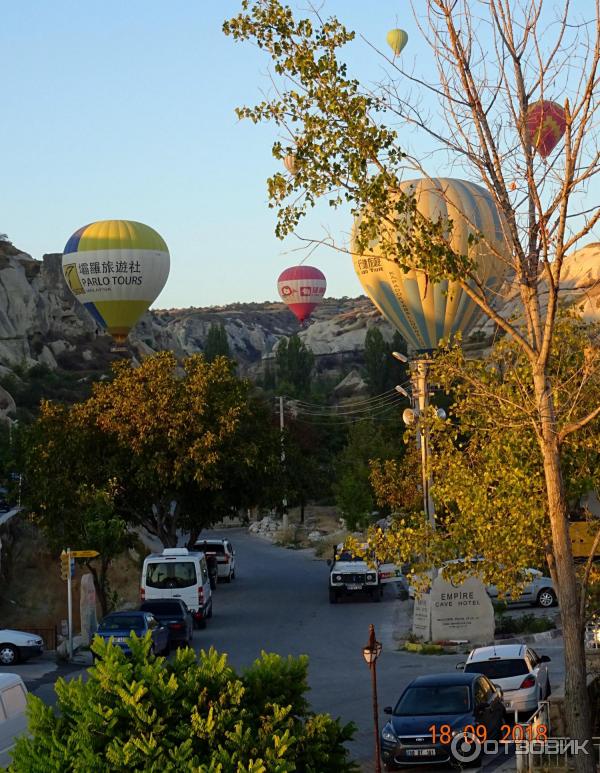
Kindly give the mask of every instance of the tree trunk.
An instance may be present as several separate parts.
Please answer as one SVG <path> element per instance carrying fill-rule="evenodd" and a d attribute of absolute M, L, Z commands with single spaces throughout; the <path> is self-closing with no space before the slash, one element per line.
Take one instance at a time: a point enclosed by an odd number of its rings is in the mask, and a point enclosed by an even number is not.
<path fill-rule="evenodd" d="M 584 622 L 580 617 L 579 596 L 570 538 L 567 505 L 562 474 L 560 452 L 552 394 L 544 374 L 537 374 L 534 378 L 535 389 L 539 408 L 541 433 L 540 444 L 542 451 L 554 556 L 564 642 L 565 676 L 565 708 L 568 734 L 570 738 L 582 741 L 588 740 L 589 755 L 580 754 L 574 759 L 576 770 L 580 773 L 594 773 L 596 769 L 592 743 L 592 729 L 590 703 L 587 688 L 584 637 Z"/>
<path fill-rule="evenodd" d="M 106 616 L 110 610 L 108 609 L 107 586 L 107 568 L 103 567 L 99 573 L 94 566 L 87 562 L 86 565 L 92 575 L 97 597 L 101 609 L 102 617 Z"/>

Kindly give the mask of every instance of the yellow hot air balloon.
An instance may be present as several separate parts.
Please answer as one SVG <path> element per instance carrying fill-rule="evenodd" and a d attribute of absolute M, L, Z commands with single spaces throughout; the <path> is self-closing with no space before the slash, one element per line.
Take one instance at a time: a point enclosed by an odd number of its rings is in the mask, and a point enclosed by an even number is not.
<path fill-rule="evenodd" d="M 466 335 L 480 316 L 480 308 L 462 289 L 458 282 L 445 280 L 434 285 L 423 271 L 413 270 L 405 272 L 392 260 L 382 257 L 375 242 L 360 255 L 357 248 L 353 249 L 354 268 L 366 293 L 382 314 L 402 335 L 411 349 L 417 353 L 436 349 L 441 339 L 446 339 L 460 331 Z M 452 219 L 453 223 L 450 245 L 455 252 L 473 257 L 477 262 L 477 277 L 486 289 L 490 301 L 503 283 L 506 275 L 509 250 L 504 233 L 502 219 L 490 194 L 480 186 L 461 180 L 445 178 L 425 178 L 405 182 L 400 186 L 403 193 L 414 194 L 418 212 L 432 221 Z M 469 244 L 469 234 L 482 234 L 484 238 Z"/>
<path fill-rule="evenodd" d="M 105 220 L 92 223 L 81 228 L 72 235 L 65 246 L 62 262 L 63 274 L 70 289 L 98 324 L 112 335 L 117 344 L 123 344 L 132 328 L 157 297 L 165 284 L 169 273 L 170 259 L 168 249 L 162 237 L 152 228 L 139 222 L 126 220 Z"/>
<path fill-rule="evenodd" d="M 395 56 L 398 56 L 402 51 L 408 40 L 408 34 L 402 29 L 397 28 L 389 30 L 386 37 L 387 42 L 393 50 Z"/>

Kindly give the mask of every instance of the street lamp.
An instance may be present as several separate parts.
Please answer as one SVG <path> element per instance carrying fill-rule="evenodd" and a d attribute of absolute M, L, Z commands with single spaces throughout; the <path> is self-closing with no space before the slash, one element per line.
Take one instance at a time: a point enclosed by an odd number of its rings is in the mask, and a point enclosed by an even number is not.
<path fill-rule="evenodd" d="M 378 705 L 377 692 L 376 667 L 376 662 L 382 650 L 382 644 L 375 639 L 375 632 L 374 627 L 371 623 L 369 630 L 369 640 L 366 646 L 361 650 L 365 661 L 369 667 L 371 673 L 373 713 L 375 740 L 375 773 L 381 773 L 381 756 L 379 730 Z"/>

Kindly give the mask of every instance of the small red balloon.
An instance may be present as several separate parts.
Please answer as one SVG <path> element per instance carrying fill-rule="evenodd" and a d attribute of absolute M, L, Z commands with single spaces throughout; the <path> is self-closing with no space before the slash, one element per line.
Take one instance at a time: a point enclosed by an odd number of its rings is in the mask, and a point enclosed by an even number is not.
<path fill-rule="evenodd" d="M 326 289 L 326 278 L 320 270 L 312 266 L 300 265 L 285 269 L 278 278 L 278 290 L 281 298 L 295 315 L 301 324 L 310 316 L 314 309 L 323 299 Z"/>
<path fill-rule="evenodd" d="M 546 158 L 556 146 L 564 134 L 566 126 L 566 120 L 564 108 L 556 102 L 541 100 L 531 104 L 528 108 L 526 116 L 526 124 L 532 145 L 542 158 Z"/>

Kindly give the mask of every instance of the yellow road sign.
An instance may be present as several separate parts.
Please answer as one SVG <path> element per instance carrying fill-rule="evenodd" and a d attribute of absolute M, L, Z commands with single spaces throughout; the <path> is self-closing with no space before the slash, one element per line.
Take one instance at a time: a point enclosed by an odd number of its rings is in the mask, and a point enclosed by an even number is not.
<path fill-rule="evenodd" d="M 92 550 L 79 550 L 77 551 L 70 551 L 70 556 L 73 558 L 92 558 L 96 557 L 100 555 L 98 551 Z"/>

